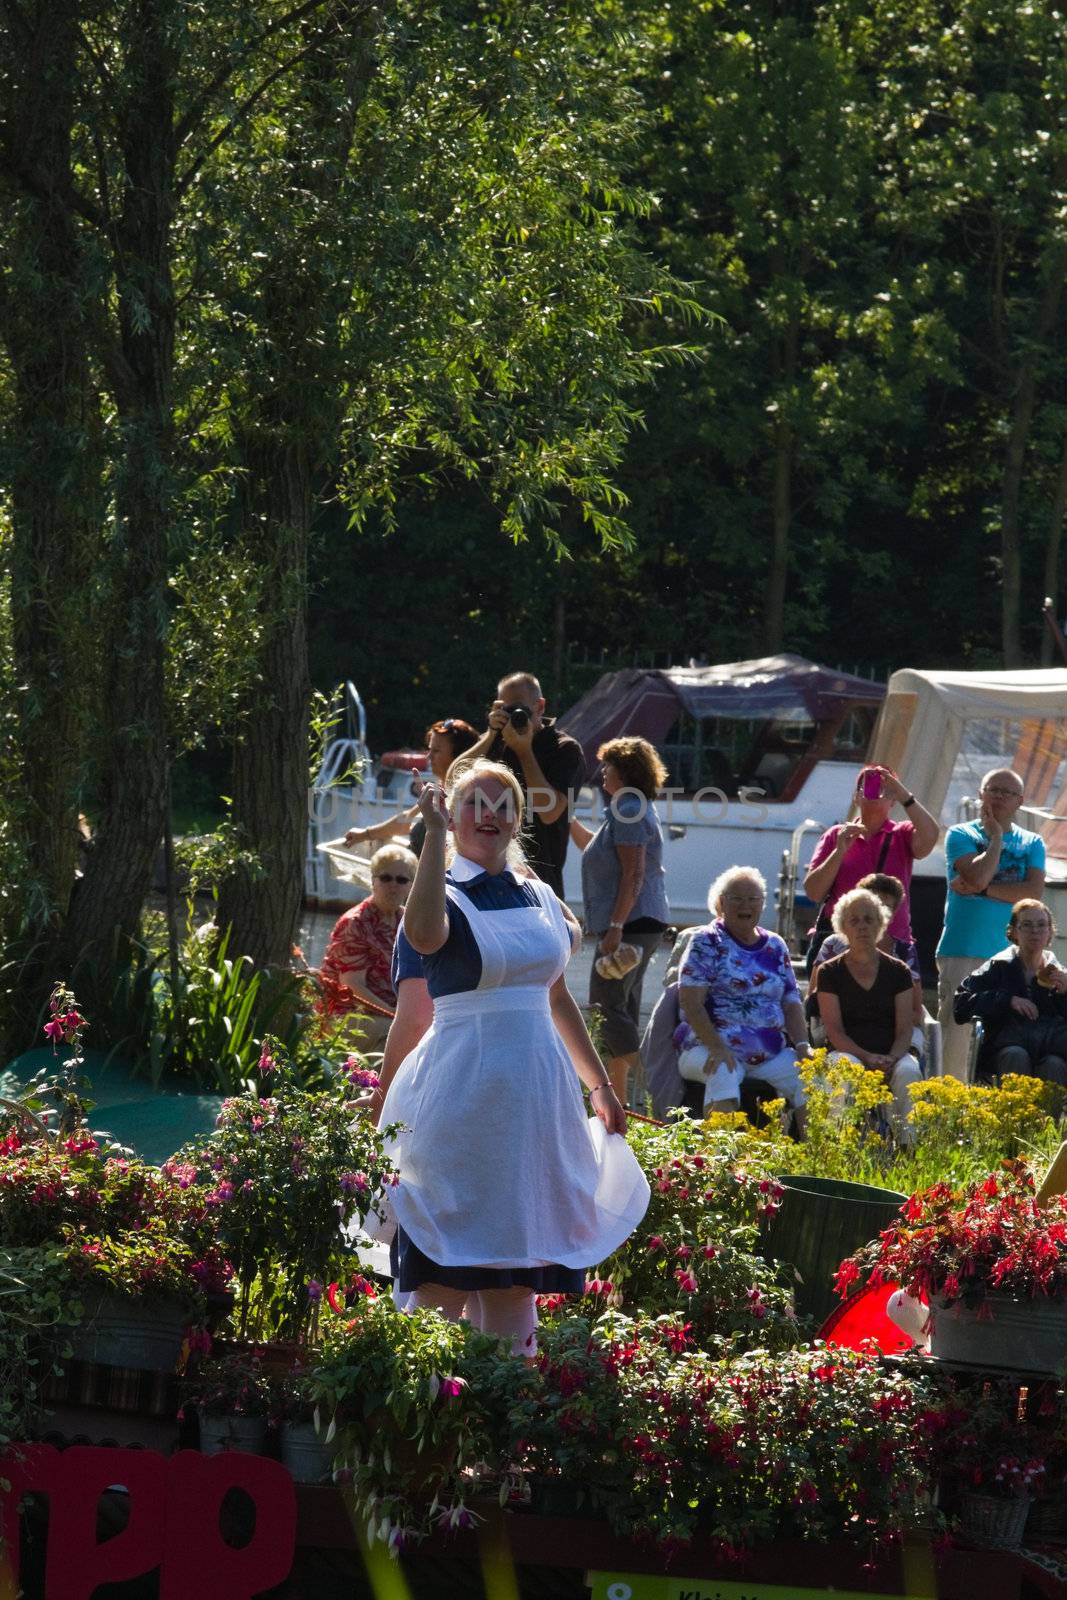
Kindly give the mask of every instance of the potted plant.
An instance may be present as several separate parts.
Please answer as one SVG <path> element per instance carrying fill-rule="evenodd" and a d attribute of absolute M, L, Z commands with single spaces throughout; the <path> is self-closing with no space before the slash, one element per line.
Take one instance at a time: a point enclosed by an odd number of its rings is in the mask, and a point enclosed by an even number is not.
<path fill-rule="evenodd" d="M 224 1101 L 214 1134 L 187 1147 L 165 1170 L 196 1184 L 212 1221 L 215 1236 L 234 1265 L 238 1288 L 234 1328 L 239 1339 L 305 1341 L 318 1319 L 323 1285 L 345 1270 L 345 1232 L 359 1225 L 394 1174 L 384 1155 L 382 1137 L 365 1114 L 346 1076 L 344 1091 L 313 1092 L 302 1087 L 275 1041 L 266 1041 L 259 1063 L 259 1086 Z"/>
<path fill-rule="evenodd" d="M 911 1197 L 901 1209 L 901 1221 L 842 1263 L 835 1282 L 839 1293 L 846 1294 L 859 1284 L 897 1284 L 930 1306 L 931 1353 L 944 1358 L 1034 1372 L 1054 1372 L 1067 1354 L 1067 1200 L 1059 1196 L 1038 1206 L 1032 1176 L 1020 1162 L 1005 1162 L 997 1173 L 960 1191 L 941 1183 Z"/>
<path fill-rule="evenodd" d="M 355 1509 L 366 1522 L 371 1540 L 381 1540 L 394 1553 L 434 1528 L 461 1529 L 476 1521 L 469 1498 L 485 1482 L 503 1483 L 508 1478 L 510 1405 L 515 1387 L 529 1381 L 530 1369 L 494 1338 L 425 1310 L 404 1314 L 362 1279 L 352 1282 L 344 1295 L 335 1283 L 326 1293 L 331 1315 L 323 1321 L 323 1348 L 311 1374 L 311 1391 L 326 1441 L 335 1443 L 335 1466 Z"/>
<path fill-rule="evenodd" d="M 648 1210 L 630 1237 L 587 1281 L 585 1313 L 595 1318 L 611 1304 L 631 1315 L 679 1315 L 691 1325 L 695 1341 L 706 1348 L 779 1347 L 793 1343 L 799 1334 L 777 1268 L 759 1254 L 759 1223 L 777 1208 L 782 1188 L 759 1162 L 759 1146 L 750 1146 L 742 1156 L 742 1134 L 682 1118 L 663 1126 L 635 1124 L 627 1136 L 646 1174 L 651 1192 Z"/>
<path fill-rule="evenodd" d="M 313 1367 L 298 1363 L 271 1378 L 271 1419 L 277 1429 L 280 1458 L 297 1483 L 315 1484 L 329 1480 L 333 1472 L 336 1432 L 328 1440 L 329 1424 L 323 1420 L 318 1403 L 318 1390 Z"/>
<path fill-rule="evenodd" d="M 188 1409 L 195 1409 L 199 1423 L 200 1449 L 208 1455 L 230 1450 L 259 1454 L 264 1450 L 272 1398 L 270 1381 L 261 1359 L 255 1352 L 230 1351 L 218 1356 L 209 1356 L 198 1363 L 195 1373 L 186 1379 L 179 1421 L 183 1419 Z"/>
<path fill-rule="evenodd" d="M 1013 1549 L 1020 1547 L 1032 1507 L 1046 1489 L 1047 1470 L 1042 1430 L 1030 1423 L 1017 1420 L 1018 1394 L 1013 1384 L 1004 1395 L 991 1389 L 975 1401 L 972 1393 L 951 1411 L 952 1424 L 942 1436 L 938 1446 L 944 1500 L 956 1510 L 961 1533 L 969 1542 L 990 1548 Z"/>
<path fill-rule="evenodd" d="M 174 1371 L 189 1329 L 202 1327 L 206 1319 L 208 1291 L 223 1288 L 229 1276 L 229 1263 L 215 1250 L 198 1255 L 192 1247 L 169 1232 L 165 1219 L 151 1216 L 138 1228 L 110 1234 L 85 1235 L 68 1229 L 59 1258 L 72 1294 L 80 1300 L 83 1316 L 71 1339 L 76 1359 L 144 1370 Z"/>

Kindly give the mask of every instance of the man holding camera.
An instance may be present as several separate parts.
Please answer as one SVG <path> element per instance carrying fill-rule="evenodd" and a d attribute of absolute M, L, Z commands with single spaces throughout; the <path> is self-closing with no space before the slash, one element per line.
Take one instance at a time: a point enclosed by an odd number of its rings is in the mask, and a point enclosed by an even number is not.
<path fill-rule="evenodd" d="M 553 718 L 544 717 L 545 701 L 538 680 L 531 674 L 519 672 L 505 677 L 497 686 L 497 696 L 489 710 L 489 728 L 467 753 L 465 759 L 482 757 L 503 762 L 523 784 L 527 805 L 527 822 L 523 842 L 531 867 L 562 899 L 563 893 L 563 868 L 568 844 L 571 803 L 584 778 L 584 754 L 578 742 L 558 729 Z"/>

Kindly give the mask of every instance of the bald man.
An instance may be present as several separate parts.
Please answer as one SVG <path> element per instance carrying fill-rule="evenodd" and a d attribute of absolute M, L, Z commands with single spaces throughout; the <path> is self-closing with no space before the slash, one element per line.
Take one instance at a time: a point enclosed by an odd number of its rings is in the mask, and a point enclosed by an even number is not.
<path fill-rule="evenodd" d="M 500 680 L 488 719 L 489 727 L 464 759 L 484 757 L 507 764 L 523 785 L 527 801 L 527 820 L 522 842 L 532 869 L 563 898 L 563 870 L 569 839 L 570 812 L 584 777 L 584 756 L 580 744 L 556 726 L 555 719 L 544 716 L 546 703 L 536 676 L 526 672 L 514 672 Z"/>
<path fill-rule="evenodd" d="M 939 977 L 939 1018 L 943 1032 L 943 1072 L 966 1082 L 971 1028 L 954 1022 L 952 1009 L 954 993 L 964 979 L 1008 944 L 1006 929 L 1012 906 L 1018 899 L 1042 897 L 1045 879 L 1045 845 L 1039 835 L 1017 826 L 1014 820 L 1025 796 L 1021 776 L 1011 769 L 995 769 L 984 776 L 979 790 L 980 808 L 978 820 L 950 827 L 945 840 L 947 893 L 943 932 L 937 950 Z"/>

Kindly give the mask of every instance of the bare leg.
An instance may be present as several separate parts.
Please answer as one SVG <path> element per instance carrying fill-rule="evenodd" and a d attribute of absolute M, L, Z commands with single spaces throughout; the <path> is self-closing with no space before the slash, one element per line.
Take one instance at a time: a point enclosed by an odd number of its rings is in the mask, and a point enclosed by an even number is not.
<path fill-rule="evenodd" d="M 613 1090 L 623 1105 L 628 1104 L 629 1079 L 631 1071 L 638 1067 L 640 1059 L 639 1051 L 610 1058 L 606 1067 Z"/>
<path fill-rule="evenodd" d="M 531 1358 L 536 1355 L 536 1329 L 538 1320 L 535 1297 L 531 1290 L 519 1286 L 510 1288 L 482 1290 L 477 1293 L 481 1308 L 481 1328 L 483 1332 L 511 1340 L 512 1354 Z"/>
<path fill-rule="evenodd" d="M 431 1309 L 439 1311 L 447 1320 L 457 1322 L 463 1319 L 465 1305 L 468 1298 L 468 1291 L 431 1283 L 421 1283 L 414 1292 L 414 1307 L 421 1309 Z"/>

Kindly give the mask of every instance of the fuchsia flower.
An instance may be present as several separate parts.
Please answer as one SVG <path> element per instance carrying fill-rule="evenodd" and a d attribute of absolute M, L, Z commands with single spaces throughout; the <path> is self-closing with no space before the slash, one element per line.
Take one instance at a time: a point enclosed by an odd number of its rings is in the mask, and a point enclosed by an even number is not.
<path fill-rule="evenodd" d="M 64 1026 L 62 1020 L 55 1018 L 44 1025 L 43 1032 L 52 1042 L 54 1046 L 64 1039 Z"/>
<path fill-rule="evenodd" d="M 317 1279 L 311 1279 L 307 1285 L 307 1297 L 310 1302 L 315 1303 L 322 1299 L 323 1291 L 323 1285 Z"/>
<path fill-rule="evenodd" d="M 677 1269 L 675 1275 L 681 1289 L 687 1293 L 694 1293 L 698 1288 L 698 1281 L 695 1273 L 690 1270 Z"/>
<path fill-rule="evenodd" d="M 459 1396 L 466 1385 L 466 1381 L 459 1377 L 451 1376 L 440 1379 L 438 1394 L 447 1398 L 454 1398 Z"/>
<path fill-rule="evenodd" d="M 353 1173 L 344 1173 L 340 1179 L 340 1187 L 343 1194 L 349 1195 L 359 1192 L 366 1192 L 369 1188 L 369 1181 L 366 1174 L 361 1171 Z"/>

